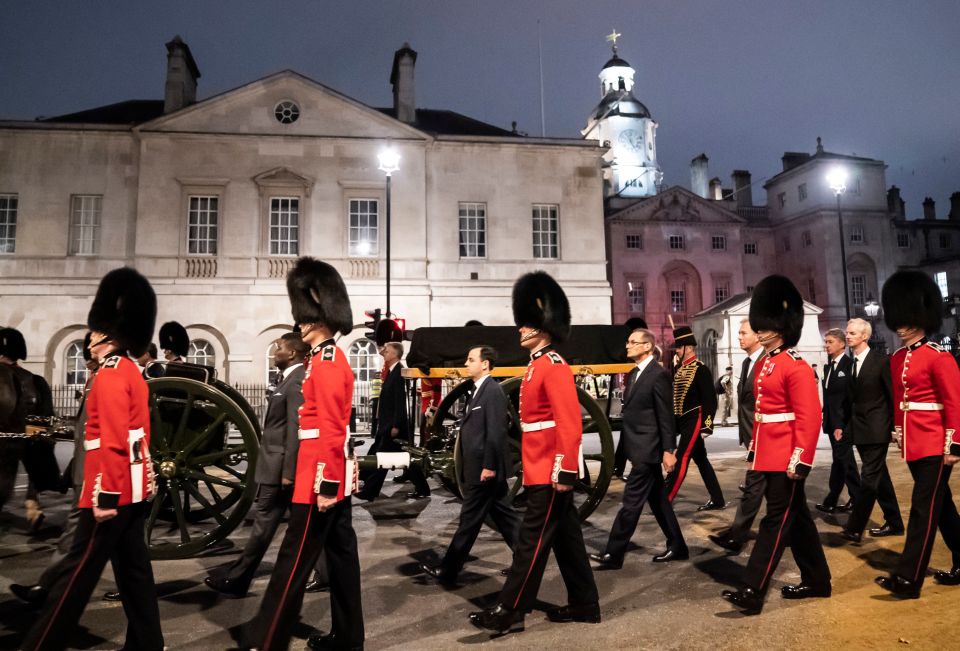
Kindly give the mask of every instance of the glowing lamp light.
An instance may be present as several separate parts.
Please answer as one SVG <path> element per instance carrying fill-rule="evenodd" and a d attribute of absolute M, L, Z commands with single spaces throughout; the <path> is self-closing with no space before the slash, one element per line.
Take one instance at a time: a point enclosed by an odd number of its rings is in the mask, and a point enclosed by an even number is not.
<path fill-rule="evenodd" d="M 826 179 L 829 187 L 838 195 L 844 193 L 846 189 L 847 175 L 846 170 L 840 167 L 835 167 L 828 172 Z"/>
<path fill-rule="evenodd" d="M 399 153 L 393 147 L 387 147 L 378 154 L 379 165 L 379 169 L 385 173 L 388 177 L 392 175 L 392 173 L 398 170 L 400 157 Z"/>

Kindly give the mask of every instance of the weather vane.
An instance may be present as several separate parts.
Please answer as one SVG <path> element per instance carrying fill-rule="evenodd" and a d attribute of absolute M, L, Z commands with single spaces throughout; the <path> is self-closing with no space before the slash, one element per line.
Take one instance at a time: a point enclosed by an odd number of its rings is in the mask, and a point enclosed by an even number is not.
<path fill-rule="evenodd" d="M 613 29 L 611 33 L 605 37 L 607 41 L 612 43 L 612 48 L 615 55 L 617 54 L 617 39 L 623 35 L 614 29 Z"/>

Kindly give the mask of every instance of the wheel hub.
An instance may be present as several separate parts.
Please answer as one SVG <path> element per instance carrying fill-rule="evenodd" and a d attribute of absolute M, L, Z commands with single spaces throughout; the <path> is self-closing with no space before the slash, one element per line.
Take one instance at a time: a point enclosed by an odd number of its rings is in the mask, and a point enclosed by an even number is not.
<path fill-rule="evenodd" d="M 159 474 L 166 479 L 170 479 L 177 475 L 177 464 L 171 460 L 165 460 L 159 464 Z"/>

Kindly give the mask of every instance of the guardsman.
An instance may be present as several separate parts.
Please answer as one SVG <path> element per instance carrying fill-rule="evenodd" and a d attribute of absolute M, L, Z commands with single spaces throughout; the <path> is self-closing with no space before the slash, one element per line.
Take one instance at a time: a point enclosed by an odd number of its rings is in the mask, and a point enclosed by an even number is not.
<path fill-rule="evenodd" d="M 800 585 L 785 585 L 781 591 L 783 598 L 794 599 L 831 596 L 831 577 L 819 536 L 806 500 L 804 485 L 812 465 L 819 436 L 822 417 L 816 379 L 810 367 L 792 347 L 799 341 L 804 319 L 803 300 L 795 287 L 785 276 L 773 275 L 763 279 L 754 289 L 749 312 L 750 325 L 767 353 L 755 375 L 755 426 L 750 448 L 754 470 L 762 473 L 766 481 L 765 495 L 767 511 L 759 526 L 758 537 L 747 565 L 743 590 L 724 590 L 722 596 L 751 616 L 761 611 L 771 578 L 786 546 L 790 546 L 801 575 Z"/>
<path fill-rule="evenodd" d="M 890 358 L 894 409 L 894 437 L 914 479 L 910 513 L 903 553 L 892 575 L 877 577 L 876 582 L 898 598 L 918 598 L 924 580 L 938 527 L 952 555 L 952 570 L 935 572 L 934 580 L 943 585 L 960 585 L 960 519 L 949 485 L 951 471 L 960 458 L 960 371 L 952 356 L 927 338 L 928 333 L 939 331 L 943 313 L 941 293 L 932 279 L 921 271 L 900 271 L 889 277 L 882 290 L 882 301 L 886 325 L 897 334 L 903 344 Z"/>
<path fill-rule="evenodd" d="M 293 318 L 311 351 L 302 387 L 303 403 L 300 410 L 298 455 L 289 524 L 259 611 L 242 633 L 248 647 L 269 651 L 287 650 L 294 626 L 298 622 L 306 585 L 322 551 L 326 551 L 330 583 L 332 628 L 328 634 L 311 636 L 307 642 L 310 649 L 363 649 L 364 635 L 357 540 L 352 524 L 350 496 L 356 488 L 356 462 L 350 447 L 348 429 L 352 404 L 354 376 L 344 353 L 334 342 L 335 333 L 350 334 L 353 321 L 349 298 L 341 276 L 331 265 L 311 257 L 300 258 L 286 279 Z"/>
<path fill-rule="evenodd" d="M 709 494 L 708 501 L 698 507 L 697 511 L 716 510 L 724 508 L 725 502 L 716 474 L 707 456 L 704 439 L 712 434 L 714 416 L 717 409 L 717 398 L 711 370 L 696 358 L 696 339 L 691 329 L 685 325 L 673 330 L 674 343 L 678 364 L 674 374 L 673 389 L 673 409 L 680 438 L 677 449 L 677 464 L 665 479 L 668 499 L 672 502 L 678 493 L 687 473 L 691 459 L 696 463 Z"/>
<path fill-rule="evenodd" d="M 573 487 L 581 473 L 582 420 L 573 375 L 565 360 L 555 351 L 552 344 L 562 342 L 570 332 L 570 311 L 566 296 L 554 279 L 543 271 L 523 275 L 515 284 L 512 299 L 514 318 L 520 334 L 520 344 L 532 354 L 521 383 L 520 406 L 523 482 L 528 505 L 520 527 L 512 564 L 497 604 L 491 609 L 470 613 L 470 621 L 477 627 L 501 633 L 523 629 L 525 614 L 533 608 L 550 549 L 554 550 L 568 594 L 568 605 L 547 610 L 548 620 L 555 622 L 601 622 L 598 593 L 585 548 L 579 518 L 573 502 Z"/>
<path fill-rule="evenodd" d="M 162 351 L 167 362 L 183 363 L 188 354 L 190 342 L 188 332 L 179 322 L 171 321 L 162 325 L 159 331 L 160 348 Z"/>
<path fill-rule="evenodd" d="M 144 535 L 145 515 L 156 489 L 149 452 L 150 422 L 147 387 L 134 358 L 142 354 L 153 336 L 157 299 L 148 281 L 135 270 L 125 267 L 111 271 L 102 279 L 88 316 L 88 326 L 91 332 L 90 353 L 102 362 L 88 397 L 84 445 L 86 451 L 83 486 L 78 505 L 81 511 L 74 540 L 43 609 L 22 644 L 22 650 L 65 649 L 108 560 L 114 560 L 115 575 L 128 624 L 124 649 L 161 650 L 164 646 L 153 574 Z"/>

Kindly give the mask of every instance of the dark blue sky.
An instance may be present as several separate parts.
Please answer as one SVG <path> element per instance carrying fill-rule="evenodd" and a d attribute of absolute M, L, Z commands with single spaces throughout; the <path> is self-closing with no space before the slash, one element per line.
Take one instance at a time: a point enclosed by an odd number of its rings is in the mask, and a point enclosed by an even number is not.
<path fill-rule="evenodd" d="M 826 0 L 646 1 L 564 0 L 307 1 L 173 1 L 157 3 L 97 0 L 4 2 L 0 35 L 0 117 L 20 119 L 75 111 L 126 99 L 162 98 L 166 59 L 163 44 L 177 33 L 189 43 L 202 73 L 199 90 L 201 99 L 289 67 L 366 103 L 384 107 L 391 102 L 389 75 L 393 51 L 407 40 L 417 52 L 417 102 L 420 107 L 452 109 L 509 129 L 512 119 L 531 134 L 540 134 L 537 19 L 542 29 L 547 135 L 575 137 L 600 95 L 597 74 L 611 52 L 603 37 L 614 28 L 623 34 L 620 53 L 637 71 L 635 93 L 659 123 L 658 153 L 667 184 L 689 185 L 688 162 L 702 151 L 710 157 L 710 172 L 728 183 L 731 169 L 749 168 L 755 180 L 778 173 L 783 151 L 813 151 L 818 135 L 828 150 L 882 159 L 888 164 L 887 183 L 901 186 L 909 216 L 920 216 L 923 196 L 932 196 L 942 217 L 949 211 L 949 194 L 960 189 L 960 4 L 957 0 Z M 759 189 L 754 201 L 766 199 Z"/>

